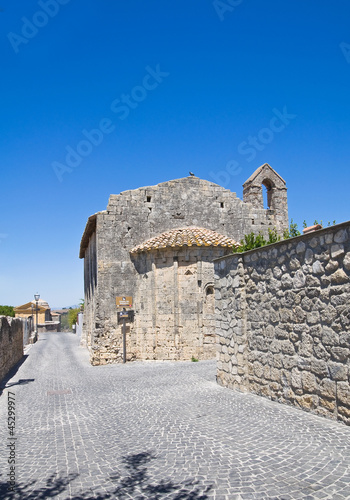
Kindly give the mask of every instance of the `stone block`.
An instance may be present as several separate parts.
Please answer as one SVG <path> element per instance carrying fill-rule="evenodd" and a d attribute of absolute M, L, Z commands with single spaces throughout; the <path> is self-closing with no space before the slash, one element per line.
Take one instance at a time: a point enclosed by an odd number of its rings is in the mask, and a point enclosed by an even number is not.
<path fill-rule="evenodd" d="M 292 281 L 293 283 L 293 288 L 295 289 L 302 288 L 305 284 L 305 276 L 302 270 L 297 270 Z"/>
<path fill-rule="evenodd" d="M 312 250 L 309 248 L 308 248 L 305 253 L 305 263 L 309 265 L 310 263 L 311 265 L 314 257 L 314 254 Z"/>
<path fill-rule="evenodd" d="M 350 408 L 349 408 L 342 406 L 338 406 L 338 412 L 342 415 L 346 417 L 350 420 Z"/>
<path fill-rule="evenodd" d="M 311 364 L 310 366 L 311 372 L 320 377 L 328 377 L 329 375 L 328 367 L 326 361 L 321 359 L 312 358 L 311 360 Z"/>
<path fill-rule="evenodd" d="M 345 250 L 344 249 L 344 245 L 340 244 L 333 244 L 331 247 L 331 255 L 332 259 L 334 259 L 344 254 Z"/>
<path fill-rule="evenodd" d="M 299 254 L 305 252 L 306 246 L 304 242 L 300 241 L 297 245 L 296 248 L 296 252 Z"/>
<path fill-rule="evenodd" d="M 318 260 L 313 263 L 312 268 L 314 274 L 320 274 L 324 273 L 324 268 L 320 261 Z"/>
<path fill-rule="evenodd" d="M 331 412 L 335 411 L 336 405 L 335 401 L 327 399 L 320 398 L 319 402 L 321 406 Z"/>
<path fill-rule="evenodd" d="M 335 399 L 336 393 L 336 382 L 330 379 L 323 379 L 320 384 L 319 389 L 321 396 L 331 399 Z"/>
<path fill-rule="evenodd" d="M 328 327 L 324 326 L 322 330 L 322 342 L 325 346 L 326 345 L 334 346 L 339 344 L 339 336 L 338 334 L 334 332 L 334 330 Z"/>
<path fill-rule="evenodd" d="M 331 233 L 327 233 L 325 236 L 325 243 L 328 245 L 332 243 L 333 241 L 333 234 Z"/>
<path fill-rule="evenodd" d="M 335 233 L 334 237 L 334 241 L 337 243 L 343 243 L 348 240 L 348 236 L 347 231 L 346 229 L 341 229 Z"/>
<path fill-rule="evenodd" d="M 295 368 L 294 368 L 291 373 L 291 386 L 295 389 L 302 389 L 302 382 L 301 373 Z"/>
<path fill-rule="evenodd" d="M 348 360 L 349 358 L 350 360 L 350 350 L 349 348 L 339 347 L 332 347 L 331 349 L 331 353 L 333 357 L 336 361 L 340 361 L 343 362 Z"/>
<path fill-rule="evenodd" d="M 300 268 L 301 266 L 300 261 L 296 258 L 292 258 L 289 263 L 289 266 L 292 271 L 294 271 Z"/>
<path fill-rule="evenodd" d="M 311 325 L 318 324 L 320 320 L 320 315 L 319 311 L 315 310 L 308 313 L 307 312 L 306 320 L 309 325 Z"/>
<path fill-rule="evenodd" d="M 281 278 L 281 284 L 282 288 L 287 289 L 292 288 L 293 286 L 293 280 L 289 274 L 284 274 Z"/>
<path fill-rule="evenodd" d="M 338 269 L 330 276 L 331 278 L 331 283 L 337 285 L 349 282 L 349 277 L 342 269 Z"/>
<path fill-rule="evenodd" d="M 332 273 L 338 269 L 339 265 L 338 261 L 334 260 L 330 260 L 327 265 L 326 264 L 325 271 L 328 273 Z"/>
<path fill-rule="evenodd" d="M 349 383 L 345 382 L 337 382 L 337 400 L 344 405 L 345 405 L 350 408 L 350 388 Z"/>
<path fill-rule="evenodd" d="M 314 395 L 304 395 L 302 396 L 297 396 L 296 399 L 297 402 L 300 407 L 306 410 L 316 409 L 319 403 L 319 400 L 318 396 Z"/>
<path fill-rule="evenodd" d="M 313 373 L 304 371 L 301 375 L 302 385 L 303 390 L 306 392 L 310 393 L 314 393 L 315 392 L 317 387 L 317 383 L 315 375 Z"/>
<path fill-rule="evenodd" d="M 330 374 L 330 378 L 335 381 L 347 381 L 348 379 L 348 374 L 349 370 L 347 366 L 343 364 L 335 362 L 329 361 L 328 364 L 328 369 Z"/>
<path fill-rule="evenodd" d="M 318 287 L 320 286 L 320 281 L 318 277 L 311 275 L 307 275 L 305 279 L 305 285 L 310 288 L 313 287 L 317 288 Z"/>
<path fill-rule="evenodd" d="M 345 256 L 343 261 L 343 265 L 346 270 L 350 271 L 350 252 L 347 252 Z"/>

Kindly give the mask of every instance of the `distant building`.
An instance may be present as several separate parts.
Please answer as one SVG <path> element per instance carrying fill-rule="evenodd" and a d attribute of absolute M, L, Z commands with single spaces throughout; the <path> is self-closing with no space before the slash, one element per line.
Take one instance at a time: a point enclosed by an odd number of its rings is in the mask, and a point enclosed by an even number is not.
<path fill-rule="evenodd" d="M 60 332 L 60 315 L 55 313 L 51 313 L 50 307 L 48 303 L 42 299 L 39 299 L 38 304 L 38 332 L 49 332 L 47 331 Z M 28 303 L 14 307 L 15 317 L 22 318 L 31 318 L 36 326 L 36 301 L 34 300 Z"/>
<path fill-rule="evenodd" d="M 232 247 L 251 231 L 268 235 L 268 229 L 276 228 L 280 235 L 288 226 L 287 188 L 285 182 L 268 164 L 264 164 L 251 175 L 244 185 L 243 202 L 233 192 L 218 185 L 191 175 L 187 177 L 133 190 L 110 196 L 107 209 L 89 217 L 81 242 L 80 257 L 84 259 L 85 301 L 82 343 L 89 347 L 92 365 L 123 361 L 122 328 L 116 298 L 125 296 L 125 301 L 131 300 L 134 313 L 127 322 L 126 343 L 126 359 L 167 359 L 176 360 L 196 358 L 207 359 L 215 356 L 214 275 L 214 259 L 232 252 Z M 263 186 L 267 191 L 267 208 L 263 206 Z"/>

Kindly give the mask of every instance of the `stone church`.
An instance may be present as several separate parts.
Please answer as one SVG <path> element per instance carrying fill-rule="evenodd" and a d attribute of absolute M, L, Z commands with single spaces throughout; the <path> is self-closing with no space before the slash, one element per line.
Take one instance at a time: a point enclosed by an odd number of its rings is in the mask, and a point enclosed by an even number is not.
<path fill-rule="evenodd" d="M 193 176 L 178 179 L 111 195 L 106 209 L 89 217 L 81 240 L 80 257 L 84 259 L 85 305 L 82 343 L 88 347 L 92 365 L 123 361 L 123 338 L 120 317 L 121 308 L 116 303 L 117 297 L 127 297 L 131 299 L 126 326 L 126 360 L 173 360 L 206 359 L 215 357 L 214 272 L 213 260 L 230 253 L 244 235 L 252 231 L 267 234 L 269 226 L 281 233 L 288 227 L 287 184 L 267 163 L 254 172 L 243 185 L 243 202 L 235 193 L 216 184 Z M 263 186 L 267 192 L 267 209 L 263 206 Z"/>

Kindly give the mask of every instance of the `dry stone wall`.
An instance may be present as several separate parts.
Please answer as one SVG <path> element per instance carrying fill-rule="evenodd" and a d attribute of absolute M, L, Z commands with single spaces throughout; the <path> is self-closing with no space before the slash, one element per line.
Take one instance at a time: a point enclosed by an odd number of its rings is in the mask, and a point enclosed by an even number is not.
<path fill-rule="evenodd" d="M 2 380 L 15 364 L 20 361 L 23 356 L 23 327 L 24 323 L 22 319 L 4 316 L 0 316 L 0 380 Z"/>
<path fill-rule="evenodd" d="M 221 385 L 253 392 L 281 402 L 288 403 L 309 411 L 350 424 L 350 221 L 306 235 L 241 254 L 222 258 L 215 261 L 217 330 L 218 340 L 218 364 L 217 379 Z"/>

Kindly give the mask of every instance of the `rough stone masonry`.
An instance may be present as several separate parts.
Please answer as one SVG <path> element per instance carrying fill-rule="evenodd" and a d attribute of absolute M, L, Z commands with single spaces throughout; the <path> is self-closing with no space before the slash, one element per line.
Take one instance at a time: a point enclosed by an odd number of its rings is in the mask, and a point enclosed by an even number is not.
<path fill-rule="evenodd" d="M 216 313 L 216 332 L 218 336 L 218 356 L 217 379 L 221 385 L 252 392 L 282 402 L 287 403 L 329 418 L 341 420 L 350 426 L 350 221 L 305 235 L 244 253 L 223 257 L 215 261 Z"/>
<path fill-rule="evenodd" d="M 215 357 L 215 340 L 212 296 L 214 281 L 214 259 L 232 252 L 224 237 L 231 238 L 231 247 L 250 231 L 267 233 L 269 227 L 277 229 L 280 234 L 288 225 L 287 189 L 285 182 L 267 163 L 254 172 L 244 185 L 243 201 L 238 198 L 235 193 L 216 184 L 191 176 L 110 196 L 107 209 L 89 217 L 81 242 L 80 257 L 84 258 L 85 304 L 82 343 L 88 346 L 92 365 L 122 361 L 122 328 L 118 321 L 117 296 L 133 296 L 134 320 L 128 322 L 126 336 L 127 359 L 191 359 L 192 356 L 201 359 Z M 268 208 L 263 207 L 263 186 L 267 188 Z M 191 229 L 187 240 L 183 237 L 185 228 Z M 159 242 L 154 246 L 152 238 Z"/>

